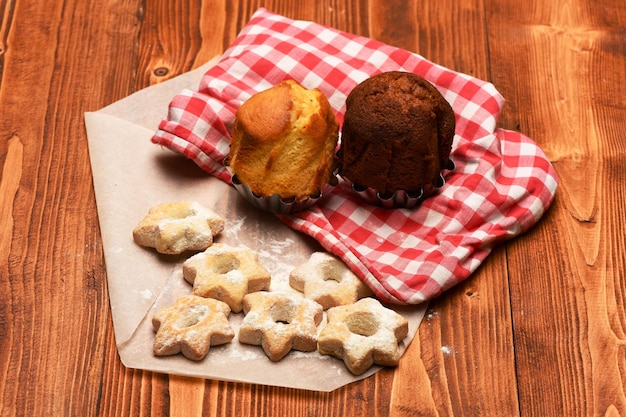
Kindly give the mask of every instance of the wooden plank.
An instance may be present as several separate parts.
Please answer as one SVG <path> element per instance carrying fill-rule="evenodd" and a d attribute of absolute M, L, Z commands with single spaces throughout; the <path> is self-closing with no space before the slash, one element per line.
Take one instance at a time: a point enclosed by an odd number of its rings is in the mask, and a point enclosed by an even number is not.
<path fill-rule="evenodd" d="M 615 249 L 623 246 L 625 231 L 623 214 L 625 181 L 624 171 L 616 161 L 623 159 L 624 105 L 625 87 L 620 80 L 624 73 L 625 50 L 617 46 L 624 37 L 625 8 L 618 2 L 592 2 L 581 0 L 567 0 L 557 4 L 504 1 L 488 6 L 488 15 L 500 17 L 489 19 L 489 39 L 499 39 L 490 44 L 493 80 L 509 101 L 504 119 L 509 127 L 518 128 L 541 144 L 561 178 L 555 204 L 546 218 L 531 232 L 509 245 L 510 278 L 521 411 L 525 415 L 625 415 L 626 411 L 623 371 L 626 365 L 624 350 L 624 253 Z M 598 119 L 608 122 L 599 126 Z"/>
<path fill-rule="evenodd" d="M 224 2 L 211 1 L 202 3 L 159 1 L 149 1 L 142 7 L 140 17 L 141 27 L 137 51 L 138 67 L 137 90 L 182 74 L 205 63 L 215 56 L 221 54 L 235 36 L 239 29 L 233 26 L 233 12 L 238 13 L 237 4 L 228 5 Z"/>
<path fill-rule="evenodd" d="M 94 415 L 99 403 L 99 389 L 105 349 L 114 349 L 110 324 L 104 267 L 82 115 L 84 111 L 95 109 L 126 95 L 131 91 L 133 68 L 132 56 L 135 11 L 119 4 L 96 2 L 72 1 L 49 3 L 0 1 L 0 114 L 1 164 L 6 170 L 1 181 L 8 186 L 2 198 L 4 212 L 12 217 L 11 224 L 3 223 L 1 252 L 0 301 L 2 308 L 0 323 L 0 361 L 4 372 L 0 383 L 1 415 Z M 18 181 L 19 189 L 14 193 L 11 179 Z"/>
<path fill-rule="evenodd" d="M 196 378 L 191 378 L 169 375 L 169 394 L 175 400 L 170 402 L 170 416 L 185 416 L 192 417 L 196 416 L 201 417 L 204 415 L 203 408 L 205 389 L 205 380 Z"/>
<path fill-rule="evenodd" d="M 410 368 L 405 369 L 407 373 L 414 373 L 413 377 L 402 376 L 402 381 L 413 380 L 420 382 L 422 390 L 395 394 L 394 398 L 406 398 L 406 405 L 418 415 L 518 415 L 517 389 L 514 362 L 514 351 L 511 329 L 505 247 L 501 246 L 495 250 L 477 272 L 465 282 L 450 290 L 442 297 L 433 301 L 419 330 L 419 342 L 421 354 L 409 360 Z M 398 373 L 405 371 L 401 366 Z"/>

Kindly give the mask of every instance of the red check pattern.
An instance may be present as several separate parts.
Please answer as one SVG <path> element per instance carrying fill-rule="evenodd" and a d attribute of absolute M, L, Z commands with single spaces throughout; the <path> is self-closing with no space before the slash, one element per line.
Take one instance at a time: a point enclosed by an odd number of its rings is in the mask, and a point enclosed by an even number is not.
<path fill-rule="evenodd" d="M 431 81 L 452 105 L 458 121 L 451 157 L 456 165 L 437 194 L 427 199 L 416 209 L 384 209 L 366 204 L 357 196 L 340 186 L 309 210 L 280 218 L 285 224 L 315 238 L 327 250 L 342 258 L 374 291 L 384 301 L 401 304 L 418 304 L 434 297 L 471 275 L 497 244 L 525 232 L 540 219 L 553 200 L 558 181 L 555 171 L 540 148 L 531 140 L 520 133 L 499 129 L 496 125 L 504 100 L 491 84 L 437 65 L 416 54 L 370 39 L 346 33 L 311 22 L 291 20 L 263 9 L 259 9 L 218 63 L 205 74 L 197 91 L 184 90 L 172 100 L 167 119 L 162 122 L 152 140 L 187 156 L 209 173 L 229 183 L 231 177 L 221 164 L 229 149 L 230 133 L 238 107 L 252 95 L 290 77 L 308 88 L 318 87 L 328 97 L 341 123 L 346 96 L 361 81 L 379 72 L 394 70 L 413 72 Z"/>

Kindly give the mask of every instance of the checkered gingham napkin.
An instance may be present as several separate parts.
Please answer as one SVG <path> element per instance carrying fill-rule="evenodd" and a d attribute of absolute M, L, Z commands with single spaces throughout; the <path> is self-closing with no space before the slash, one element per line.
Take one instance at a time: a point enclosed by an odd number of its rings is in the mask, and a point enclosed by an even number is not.
<path fill-rule="evenodd" d="M 439 192 L 414 209 L 386 209 L 367 204 L 342 187 L 337 187 L 312 208 L 296 214 L 279 216 L 285 224 L 314 238 L 327 250 L 342 258 L 373 290 L 382 301 L 400 304 L 417 304 L 433 298 L 470 275 L 489 254 L 494 245 L 526 231 L 538 221 L 552 202 L 558 181 L 553 168 L 542 151 L 533 141 L 519 133 L 495 128 L 504 100 L 491 84 L 437 65 L 414 53 L 307 21 L 294 21 L 260 8 L 216 65 L 205 74 L 197 91 L 183 90 L 170 104 L 168 118 L 161 123 L 152 141 L 184 154 L 209 173 L 229 183 L 230 175 L 221 163 L 229 151 L 230 133 L 237 108 L 253 94 L 266 89 L 285 79 L 294 79 L 308 89 L 317 87 L 327 96 L 341 124 L 347 95 L 360 82 L 377 73 L 393 70 L 413 72 L 427 79 L 437 87 L 454 109 L 457 122 L 451 157 L 456 166 Z"/>

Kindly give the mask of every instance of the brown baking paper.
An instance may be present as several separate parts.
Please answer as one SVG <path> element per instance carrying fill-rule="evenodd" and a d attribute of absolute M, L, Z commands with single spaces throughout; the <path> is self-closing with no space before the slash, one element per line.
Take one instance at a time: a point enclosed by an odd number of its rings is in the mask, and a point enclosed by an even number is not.
<path fill-rule="evenodd" d="M 191 293 L 191 286 L 182 278 L 182 263 L 191 255 L 166 256 L 136 245 L 132 238 L 132 230 L 154 205 L 170 201 L 195 200 L 223 216 L 226 221 L 224 232 L 215 240 L 235 246 L 245 246 L 258 251 L 260 261 L 272 274 L 272 290 L 289 290 L 288 277 L 290 271 L 307 260 L 310 254 L 322 249 L 313 239 L 289 228 L 272 215 L 255 209 L 240 196 L 235 189 L 201 170 L 188 159 L 152 144 L 150 139 L 166 112 L 172 98 L 185 88 L 196 89 L 204 72 L 214 64 L 214 59 L 196 70 L 140 91 L 99 111 L 86 113 L 85 118 L 96 199 L 104 251 L 110 300 L 116 343 L 121 361 L 129 368 L 228 381 L 234 381 L 321 391 L 330 391 L 373 374 L 380 368 L 375 366 L 363 375 L 353 376 L 340 359 L 315 353 L 291 352 L 278 363 L 271 362 L 260 347 L 241 344 L 236 338 L 227 345 L 212 347 L 203 361 L 193 362 L 180 355 L 157 357 L 152 354 L 154 333 L 150 319 L 156 309 L 173 303 L 175 297 Z M 409 320 L 409 335 L 401 345 L 403 351 L 413 339 L 427 306 L 393 307 Z M 243 314 L 231 314 L 229 319 L 236 334 Z"/>

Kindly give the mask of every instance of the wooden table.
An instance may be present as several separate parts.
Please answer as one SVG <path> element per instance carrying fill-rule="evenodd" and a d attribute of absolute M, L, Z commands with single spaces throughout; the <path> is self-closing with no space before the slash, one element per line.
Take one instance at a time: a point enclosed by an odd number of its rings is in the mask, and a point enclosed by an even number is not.
<path fill-rule="evenodd" d="M 557 0 L 530 2 L 515 0 L 453 0 L 191 1 L 0 0 L 0 375 L 0 408 L 2 416 L 200 416 L 305 416 L 445 416 L 557 416 L 626 415 L 626 264 L 625 247 L 626 175 L 623 162 L 626 137 L 626 10 L 623 0 Z M 389 369 L 328 394 L 179 377 L 126 369 L 117 358 L 83 114 L 116 101 L 140 89 L 192 69 L 224 51 L 259 6 L 295 19 L 306 19 L 410 49 L 441 65 L 494 83 L 508 101 L 498 126 L 523 132 L 542 146 L 561 178 L 552 210 L 530 232 L 497 248 L 473 276 L 431 303 L 417 336 L 396 369 Z"/>

